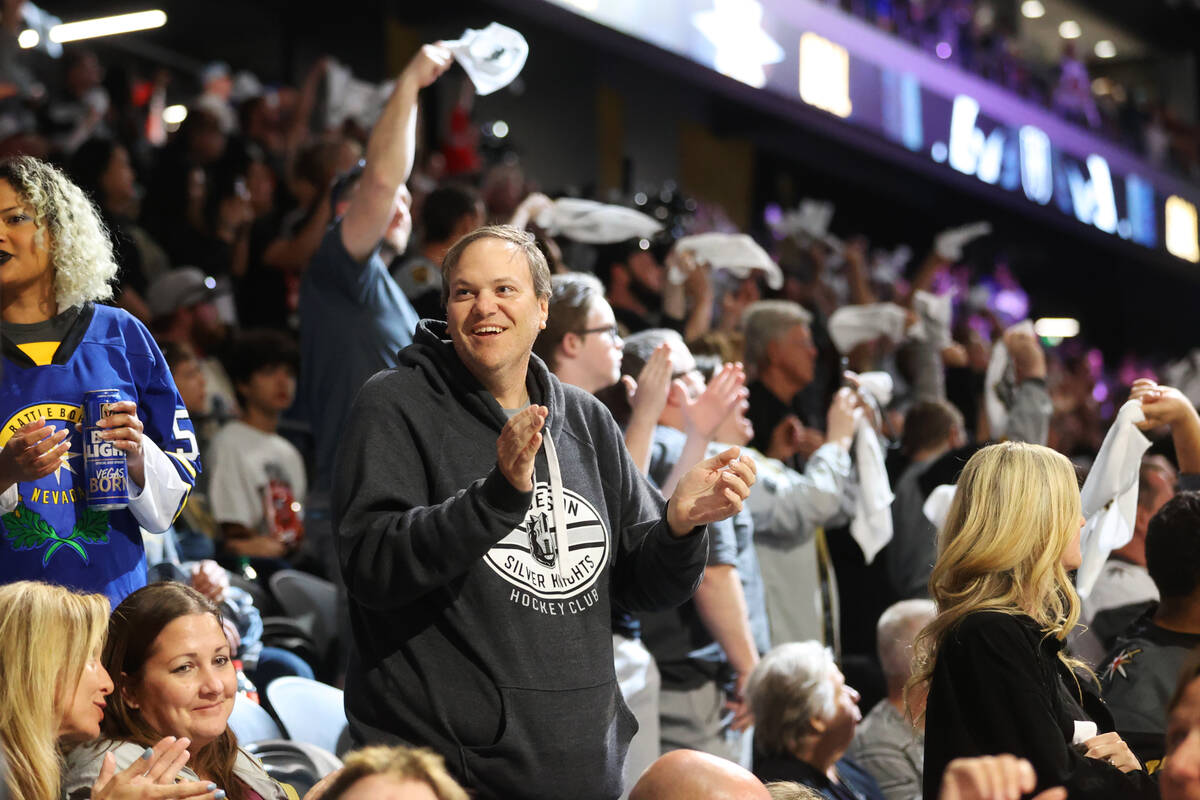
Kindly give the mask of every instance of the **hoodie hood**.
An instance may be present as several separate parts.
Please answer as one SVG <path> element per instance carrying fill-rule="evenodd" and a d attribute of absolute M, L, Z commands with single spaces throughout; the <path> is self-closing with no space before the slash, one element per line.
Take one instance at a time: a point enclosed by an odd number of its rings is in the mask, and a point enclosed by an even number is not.
<path fill-rule="evenodd" d="M 466 367 L 458 356 L 448 333 L 447 322 L 423 318 L 418 324 L 412 345 L 401 350 L 396 358 L 399 367 L 414 367 L 422 371 L 437 392 L 452 396 L 477 418 L 487 421 L 499 432 L 509 419 L 494 397 Z M 563 387 L 538 356 L 531 353 L 526 378 L 526 386 L 531 403 L 546 406 L 549 411 L 546 426 L 552 436 L 562 432 L 565 401 Z"/>

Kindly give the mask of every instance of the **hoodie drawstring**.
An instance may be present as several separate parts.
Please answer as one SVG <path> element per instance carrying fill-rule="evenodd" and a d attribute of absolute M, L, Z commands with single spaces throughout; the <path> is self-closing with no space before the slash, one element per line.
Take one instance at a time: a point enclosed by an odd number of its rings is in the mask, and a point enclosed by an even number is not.
<path fill-rule="evenodd" d="M 552 438 L 547 425 L 543 432 L 543 443 L 546 452 L 551 493 L 551 509 L 557 552 L 557 565 L 559 574 L 565 585 L 567 577 L 566 560 L 568 550 L 567 521 L 560 468 Z"/>

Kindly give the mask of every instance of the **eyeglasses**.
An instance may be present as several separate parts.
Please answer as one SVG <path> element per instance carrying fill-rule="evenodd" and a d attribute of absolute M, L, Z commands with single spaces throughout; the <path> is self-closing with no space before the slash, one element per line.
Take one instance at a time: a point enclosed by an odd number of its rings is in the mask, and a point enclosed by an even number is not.
<path fill-rule="evenodd" d="M 610 326 L 606 326 L 584 329 L 575 332 L 579 335 L 584 336 L 595 333 L 600 334 L 606 333 L 614 341 L 619 338 L 619 330 L 617 325 L 614 324 Z"/>

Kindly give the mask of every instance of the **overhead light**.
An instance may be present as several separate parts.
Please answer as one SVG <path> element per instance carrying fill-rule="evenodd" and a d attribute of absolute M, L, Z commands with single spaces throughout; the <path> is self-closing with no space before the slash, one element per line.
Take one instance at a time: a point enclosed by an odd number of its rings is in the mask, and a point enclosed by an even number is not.
<path fill-rule="evenodd" d="M 1058 31 L 1061 38 L 1071 40 L 1079 38 L 1082 33 L 1079 23 L 1073 20 L 1065 20 L 1059 26 Z"/>
<path fill-rule="evenodd" d="M 948 42 L 942 41 L 936 45 L 935 51 L 937 56 L 942 59 L 945 60 L 950 58 L 953 52 L 951 46 Z"/>
<path fill-rule="evenodd" d="M 504 120 L 496 120 L 492 126 L 492 135 L 496 138 L 505 138 L 509 132 L 509 126 Z"/>
<path fill-rule="evenodd" d="M 166 23 L 167 15 L 161 10 L 145 11 L 59 24 L 50 29 L 49 37 L 52 42 L 61 43 L 162 27 Z"/>
<path fill-rule="evenodd" d="M 1034 330 L 1036 335 L 1043 338 L 1057 339 L 1072 338 L 1079 334 L 1080 326 L 1078 320 L 1073 318 L 1058 318 L 1049 317 L 1037 319 L 1034 323 Z"/>
<path fill-rule="evenodd" d="M 1117 54 L 1117 50 L 1115 44 L 1110 40 L 1105 39 L 1097 42 L 1094 47 L 1094 53 L 1098 58 L 1107 59 L 1114 58 Z"/>
<path fill-rule="evenodd" d="M 30 29 L 24 29 L 19 35 L 17 40 L 21 49 L 30 49 L 37 46 L 40 41 L 40 36 L 36 30 Z"/>
<path fill-rule="evenodd" d="M 1045 16 L 1045 9 L 1042 3 L 1038 0 L 1025 0 L 1021 6 L 1021 12 L 1024 17 L 1031 19 L 1037 19 Z"/>
<path fill-rule="evenodd" d="M 180 125 L 187 117 L 188 114 L 186 106 L 177 104 L 168 106 L 163 109 L 162 116 L 164 122 L 169 125 Z"/>

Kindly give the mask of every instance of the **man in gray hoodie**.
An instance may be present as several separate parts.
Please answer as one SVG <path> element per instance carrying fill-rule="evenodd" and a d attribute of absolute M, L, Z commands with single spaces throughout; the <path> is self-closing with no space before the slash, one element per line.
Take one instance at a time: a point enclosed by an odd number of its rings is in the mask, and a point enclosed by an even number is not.
<path fill-rule="evenodd" d="M 633 611 L 672 607 L 691 596 L 703 571 L 707 547 L 706 524 L 736 514 L 754 481 L 754 467 L 733 448 L 687 472 L 666 505 L 633 464 L 610 412 L 586 392 L 560 383 L 530 351 L 547 314 L 549 268 L 528 234 L 502 226 L 477 229 L 454 244 L 442 264 L 447 323 L 422 322 L 412 345 L 400 352 L 397 368 L 379 373 L 361 389 L 344 432 L 333 495 L 340 565 L 348 589 L 356 648 L 345 683 L 347 712 L 354 741 L 427 745 L 443 755 L 451 772 L 481 798 L 616 798 L 621 792 L 621 764 L 635 725 L 621 697 L 613 672 L 611 606 Z"/>

